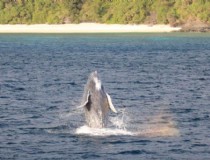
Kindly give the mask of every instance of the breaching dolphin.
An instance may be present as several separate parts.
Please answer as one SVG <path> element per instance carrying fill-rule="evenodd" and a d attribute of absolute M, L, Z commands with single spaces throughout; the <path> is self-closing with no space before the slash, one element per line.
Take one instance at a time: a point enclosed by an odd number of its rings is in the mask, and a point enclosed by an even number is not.
<path fill-rule="evenodd" d="M 107 118 L 109 109 L 110 109 L 114 112 L 117 113 L 117 112 L 112 102 L 111 98 L 108 93 L 105 92 L 104 88 L 101 83 L 101 81 L 99 78 L 97 71 L 95 71 L 90 74 L 87 82 L 84 89 L 84 92 L 81 104 L 82 107 L 84 107 L 85 113 L 86 122 L 89 127 L 94 128 L 101 128 L 106 127 L 107 123 Z"/>

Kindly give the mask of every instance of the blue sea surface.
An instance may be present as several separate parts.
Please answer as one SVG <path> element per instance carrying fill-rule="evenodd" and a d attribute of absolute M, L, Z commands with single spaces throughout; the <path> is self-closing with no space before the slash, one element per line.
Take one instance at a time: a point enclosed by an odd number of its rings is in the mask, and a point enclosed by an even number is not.
<path fill-rule="evenodd" d="M 139 34 L 0 34 L 0 159 L 31 159 L 80 159 L 137 160 L 142 159 L 183 160 L 210 160 L 210 34 L 192 33 L 178 33 L 144 34 Z M 114 106 L 118 110 L 118 114 L 110 113 L 110 120 L 108 128 L 95 130 L 85 127 L 84 111 L 79 107 L 84 87 L 90 72 L 97 70 L 99 74 L 105 89 L 111 95 Z"/>

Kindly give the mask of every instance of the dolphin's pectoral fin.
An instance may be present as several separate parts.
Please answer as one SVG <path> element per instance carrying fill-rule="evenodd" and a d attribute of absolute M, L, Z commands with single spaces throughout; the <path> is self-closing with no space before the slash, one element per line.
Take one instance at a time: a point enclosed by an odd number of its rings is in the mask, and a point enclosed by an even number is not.
<path fill-rule="evenodd" d="M 87 98 L 85 102 L 80 106 L 85 107 L 88 109 L 89 112 L 91 104 L 91 98 L 90 100 L 91 94 L 90 96 L 90 91 L 88 91 L 87 97 L 85 98 Z"/>
<path fill-rule="evenodd" d="M 117 112 L 112 102 L 110 95 L 107 93 L 106 94 L 108 101 L 109 106 L 111 110 L 115 113 L 117 113 Z"/>
<path fill-rule="evenodd" d="M 91 95 L 89 93 L 87 100 L 87 102 L 85 106 L 88 110 L 89 111 L 90 111 L 91 105 Z"/>
<path fill-rule="evenodd" d="M 88 110 L 89 112 L 90 108 L 91 100 L 90 98 L 91 94 L 90 96 L 90 92 L 89 90 L 86 98 L 86 100 L 82 105 L 81 103 L 80 107 L 86 107 Z"/>

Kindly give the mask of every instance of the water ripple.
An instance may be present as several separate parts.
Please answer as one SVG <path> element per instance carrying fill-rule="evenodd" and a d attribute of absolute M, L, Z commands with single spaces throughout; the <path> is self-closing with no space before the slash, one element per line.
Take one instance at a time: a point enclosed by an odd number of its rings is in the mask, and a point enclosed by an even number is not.
<path fill-rule="evenodd" d="M 209 91 L 210 81 L 210 34 L 187 34 L 171 33 L 169 34 L 49 34 L 44 35 L 38 34 L 0 34 L 0 41 L 0 119 L 0 159 L 104 159 L 171 159 L 176 160 L 180 159 L 207 160 L 210 156 L 209 148 L 210 112 L 209 102 L 210 96 Z M 84 114 L 83 110 L 78 108 L 83 92 L 84 85 L 90 72 L 97 69 L 107 92 L 111 95 L 114 104 L 119 113 L 110 115 L 110 120 L 108 128 L 100 130 L 86 129 L 86 134 L 81 129 L 85 124 Z M 77 134 L 78 128 L 82 134 Z"/>

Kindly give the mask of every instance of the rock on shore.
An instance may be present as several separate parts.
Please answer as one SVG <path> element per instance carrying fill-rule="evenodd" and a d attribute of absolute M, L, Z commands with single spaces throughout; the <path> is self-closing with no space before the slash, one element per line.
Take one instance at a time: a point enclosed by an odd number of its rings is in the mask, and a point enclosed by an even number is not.
<path fill-rule="evenodd" d="M 200 21 L 201 20 L 188 20 L 187 22 L 182 25 L 181 26 L 181 30 L 179 31 L 184 32 L 210 32 L 210 24 L 205 23 Z"/>

